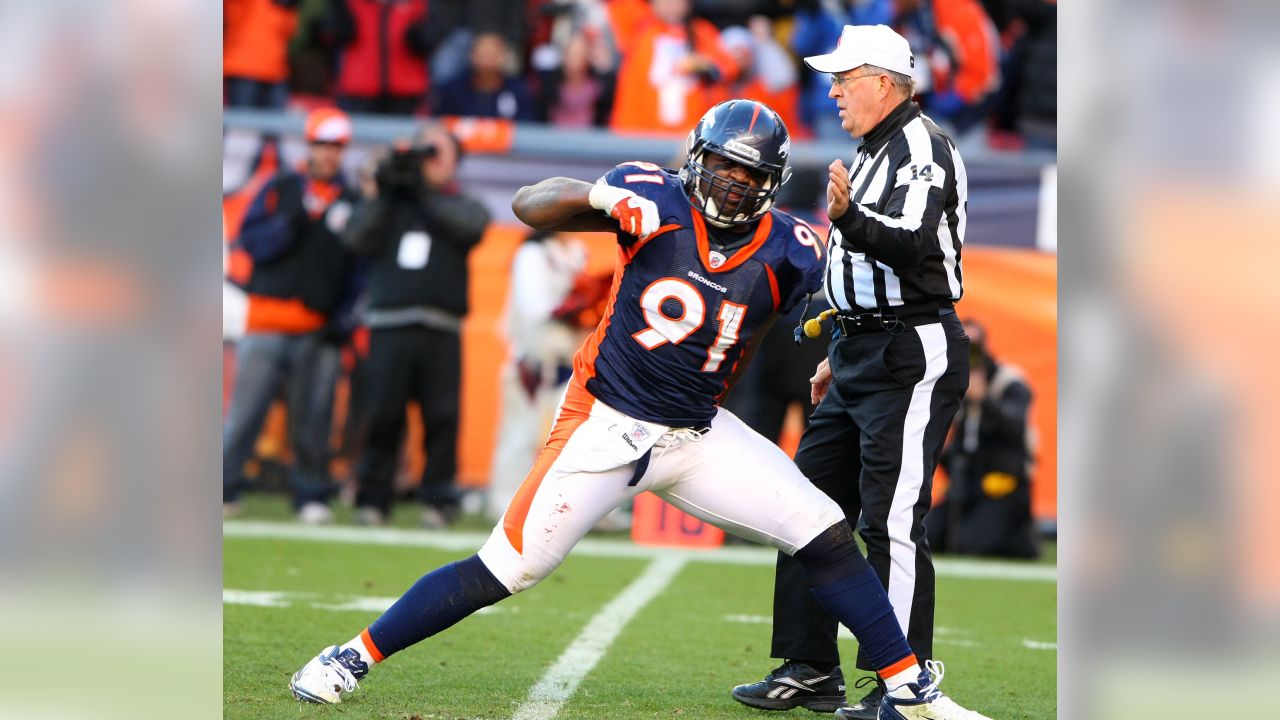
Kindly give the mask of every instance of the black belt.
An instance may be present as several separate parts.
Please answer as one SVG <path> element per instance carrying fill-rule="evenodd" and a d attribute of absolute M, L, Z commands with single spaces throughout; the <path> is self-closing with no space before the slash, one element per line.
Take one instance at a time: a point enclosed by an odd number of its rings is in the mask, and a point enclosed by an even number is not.
<path fill-rule="evenodd" d="M 833 322 L 844 337 L 873 332 L 887 332 L 891 334 L 898 334 L 907 328 L 937 322 L 941 316 L 954 313 L 954 305 L 948 301 L 947 302 L 906 305 L 858 313 L 850 313 L 842 311 L 834 316 Z"/>

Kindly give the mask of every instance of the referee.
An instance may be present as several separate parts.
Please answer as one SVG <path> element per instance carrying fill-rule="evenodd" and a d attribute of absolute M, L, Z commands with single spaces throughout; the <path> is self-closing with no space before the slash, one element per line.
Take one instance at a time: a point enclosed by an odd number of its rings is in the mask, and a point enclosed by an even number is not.
<path fill-rule="evenodd" d="M 811 381 L 815 411 L 802 438 L 795 462 L 811 481 L 837 501 L 865 540 L 869 561 L 881 580 L 915 654 L 922 662 L 932 657 L 935 581 L 923 520 L 930 507 L 932 477 L 946 434 L 968 384 L 968 340 L 952 306 L 962 296 L 961 249 L 966 222 L 967 182 L 965 169 L 955 145 L 912 101 L 914 59 L 907 41 L 887 26 L 846 26 L 834 52 L 804 59 L 811 69 L 831 75 L 830 96 L 836 100 L 843 129 L 862 140 L 850 170 L 838 159 L 829 165 L 828 214 L 831 219 L 825 289 L 834 310 L 835 338 Z M 772 709 L 825 704 L 835 697 L 846 699 L 836 640 L 837 623 L 811 598 L 802 568 L 792 558 L 779 554 L 776 573 L 772 655 L 785 663 L 762 681 L 734 688 L 734 698 L 748 705 Z M 879 679 L 858 705 L 838 711 L 837 717 L 875 719 L 884 686 Z M 872 670 L 864 657 L 858 657 L 858 668 Z"/>

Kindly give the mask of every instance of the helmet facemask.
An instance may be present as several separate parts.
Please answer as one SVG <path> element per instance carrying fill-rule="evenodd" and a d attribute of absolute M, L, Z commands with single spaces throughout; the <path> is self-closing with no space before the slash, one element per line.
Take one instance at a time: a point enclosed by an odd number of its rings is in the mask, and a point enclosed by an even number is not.
<path fill-rule="evenodd" d="M 691 150 L 682 174 L 691 199 L 709 223 L 722 228 L 753 222 L 769 211 L 781 186 L 780 173 L 745 162 L 729 153 L 698 144 Z M 741 164 L 754 172 L 764 171 L 765 179 L 762 185 L 758 188 L 717 175 L 705 166 L 705 155 L 709 150 Z M 730 194 L 738 194 L 738 199 L 730 201 Z"/>
<path fill-rule="evenodd" d="M 777 195 L 789 176 L 790 137 L 782 121 L 775 112 L 757 101 L 736 99 L 723 102 L 709 109 L 690 133 L 686 142 L 686 160 L 680 174 L 689 201 L 709 223 L 722 228 L 740 227 L 759 219 L 772 209 Z M 751 172 L 749 182 L 736 181 L 727 176 L 742 178 L 738 166 Z"/>

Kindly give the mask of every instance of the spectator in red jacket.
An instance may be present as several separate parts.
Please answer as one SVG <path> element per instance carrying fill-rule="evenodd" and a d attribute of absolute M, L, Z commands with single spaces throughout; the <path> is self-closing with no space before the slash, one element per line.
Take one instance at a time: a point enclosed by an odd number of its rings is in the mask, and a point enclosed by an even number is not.
<path fill-rule="evenodd" d="M 328 34 L 341 49 L 338 62 L 336 92 L 340 106 L 352 113 L 413 114 L 423 102 L 428 88 L 427 55 L 430 49 L 426 44 L 423 29 L 428 20 L 427 0 L 335 0 L 331 6 Z"/>

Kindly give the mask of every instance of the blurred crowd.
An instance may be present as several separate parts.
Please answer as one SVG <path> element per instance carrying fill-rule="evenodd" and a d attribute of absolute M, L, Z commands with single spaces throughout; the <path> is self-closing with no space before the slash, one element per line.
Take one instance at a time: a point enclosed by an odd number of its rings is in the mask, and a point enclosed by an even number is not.
<path fill-rule="evenodd" d="M 919 99 L 929 115 L 958 134 L 984 130 L 991 145 L 1006 149 L 1056 147 L 1056 0 L 469 0 L 224 0 L 224 99 L 230 107 L 310 109 L 335 104 L 348 112 L 403 115 L 491 117 L 570 128 L 603 127 L 617 132 L 682 135 L 707 108 L 729 97 L 752 97 L 778 110 L 795 137 L 844 140 L 825 78 L 802 70 L 799 57 L 830 51 L 844 24 L 889 24 L 909 38 L 915 52 Z"/>

